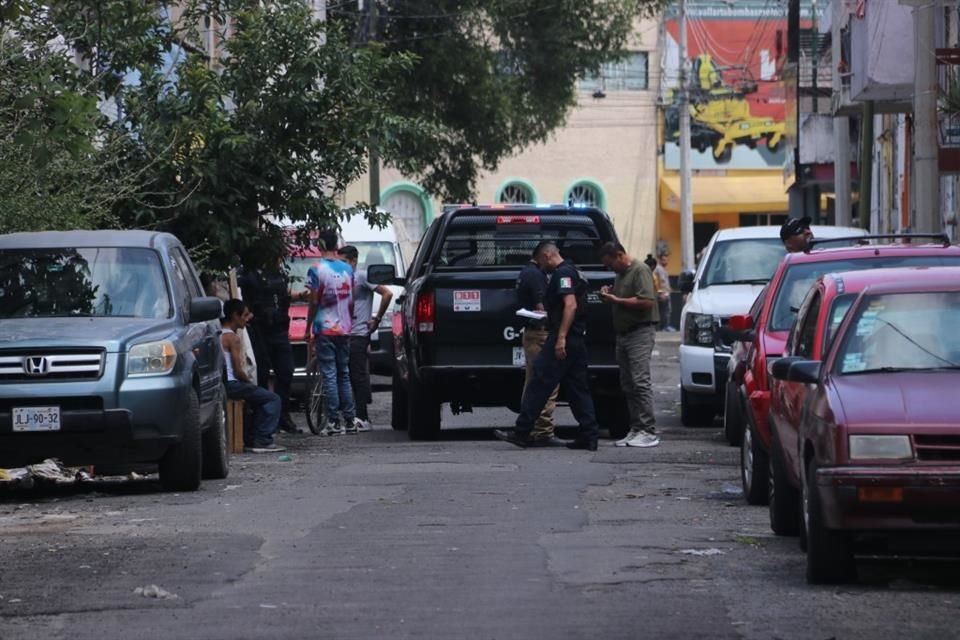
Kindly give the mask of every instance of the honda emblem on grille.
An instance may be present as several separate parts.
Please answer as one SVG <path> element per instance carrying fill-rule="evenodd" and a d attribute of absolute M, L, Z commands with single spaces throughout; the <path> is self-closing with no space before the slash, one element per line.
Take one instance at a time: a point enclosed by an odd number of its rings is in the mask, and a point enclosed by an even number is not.
<path fill-rule="evenodd" d="M 30 356 L 24 358 L 23 362 L 24 372 L 30 376 L 43 376 L 49 374 L 49 362 L 47 358 L 42 356 Z"/>

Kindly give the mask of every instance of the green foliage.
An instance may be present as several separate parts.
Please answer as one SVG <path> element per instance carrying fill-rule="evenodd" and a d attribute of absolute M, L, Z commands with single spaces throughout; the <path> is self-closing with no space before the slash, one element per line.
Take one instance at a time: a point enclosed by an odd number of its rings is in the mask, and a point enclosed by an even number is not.
<path fill-rule="evenodd" d="M 601 64 L 623 55 L 637 18 L 661 7 L 662 0 L 394 0 L 380 3 L 376 25 L 350 3 L 337 3 L 331 14 L 333 21 L 350 24 L 361 41 L 369 38 L 374 27 L 385 50 L 415 54 L 414 79 L 401 75 L 387 80 L 396 97 L 391 108 L 397 115 L 423 119 L 432 125 L 431 135 L 401 131 L 381 153 L 387 162 L 410 175 L 418 176 L 426 189 L 454 202 L 472 199 L 479 170 L 494 171 L 502 159 L 530 145 L 544 141 L 562 124 L 575 101 L 575 80 L 598 71 Z"/>

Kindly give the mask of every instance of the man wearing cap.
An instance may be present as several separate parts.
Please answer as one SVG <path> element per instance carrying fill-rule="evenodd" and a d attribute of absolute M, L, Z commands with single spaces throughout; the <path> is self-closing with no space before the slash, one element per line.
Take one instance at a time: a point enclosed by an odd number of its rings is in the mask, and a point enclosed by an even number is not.
<path fill-rule="evenodd" d="M 810 248 L 809 242 L 813 239 L 813 234 L 810 227 L 812 221 L 810 217 L 806 216 L 800 218 L 791 218 L 784 222 L 780 230 L 780 237 L 788 253 L 794 253 L 806 251 Z"/>

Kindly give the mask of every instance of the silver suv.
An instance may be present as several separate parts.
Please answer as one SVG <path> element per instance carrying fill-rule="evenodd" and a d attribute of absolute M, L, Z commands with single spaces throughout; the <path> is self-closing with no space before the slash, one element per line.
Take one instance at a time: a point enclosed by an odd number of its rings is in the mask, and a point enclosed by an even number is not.
<path fill-rule="evenodd" d="M 171 234 L 141 231 L 68 231 L 0 235 L 0 467 L 20 466 L 53 457 L 69 465 L 113 465 L 158 463 L 161 485 L 168 490 L 196 490 L 202 478 L 225 478 L 228 472 L 223 379 L 223 357 L 219 341 L 220 300 L 204 296 L 197 274 L 182 244 Z"/>

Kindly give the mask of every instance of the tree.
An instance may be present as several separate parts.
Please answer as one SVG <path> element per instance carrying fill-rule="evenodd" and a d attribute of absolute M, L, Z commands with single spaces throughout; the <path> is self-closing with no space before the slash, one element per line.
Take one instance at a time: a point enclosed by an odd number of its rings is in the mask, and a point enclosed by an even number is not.
<path fill-rule="evenodd" d="M 545 139 L 564 122 L 575 101 L 575 80 L 598 72 L 600 65 L 622 55 L 637 18 L 660 9 L 665 0 L 381 0 L 375 26 L 368 15 L 357 11 L 355 3 L 335 3 L 331 12 L 331 20 L 350 25 L 360 42 L 369 38 L 372 26 L 385 51 L 411 53 L 416 55 L 412 80 L 407 76 L 387 79 L 395 99 L 390 108 L 399 116 L 423 118 L 435 126 L 431 135 L 409 134 L 395 145 L 401 154 L 382 153 L 386 162 L 409 175 L 418 176 L 426 189 L 452 202 L 472 200 L 479 171 L 494 171 L 504 157 Z"/>

